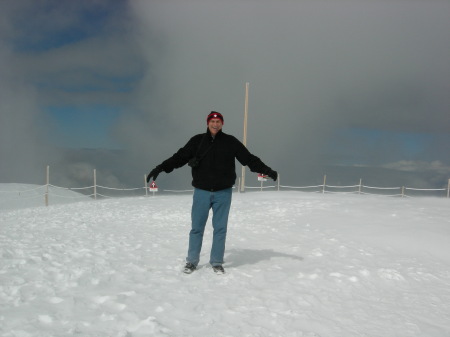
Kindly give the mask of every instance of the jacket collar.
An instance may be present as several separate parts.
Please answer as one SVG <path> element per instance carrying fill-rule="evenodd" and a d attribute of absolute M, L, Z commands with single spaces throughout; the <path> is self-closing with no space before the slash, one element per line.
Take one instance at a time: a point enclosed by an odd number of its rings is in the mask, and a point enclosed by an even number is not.
<path fill-rule="evenodd" d="M 214 139 L 218 137 L 221 137 L 222 133 L 222 129 L 218 131 L 215 137 L 213 137 L 208 127 L 206 133 L 209 139 Z"/>

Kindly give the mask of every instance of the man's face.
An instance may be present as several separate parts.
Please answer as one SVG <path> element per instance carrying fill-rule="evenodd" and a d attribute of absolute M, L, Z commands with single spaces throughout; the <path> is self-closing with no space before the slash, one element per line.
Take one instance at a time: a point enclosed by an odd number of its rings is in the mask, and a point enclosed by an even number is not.
<path fill-rule="evenodd" d="M 208 128 L 211 134 L 211 135 L 215 136 L 222 128 L 223 125 L 222 121 L 218 118 L 211 118 L 208 124 Z"/>

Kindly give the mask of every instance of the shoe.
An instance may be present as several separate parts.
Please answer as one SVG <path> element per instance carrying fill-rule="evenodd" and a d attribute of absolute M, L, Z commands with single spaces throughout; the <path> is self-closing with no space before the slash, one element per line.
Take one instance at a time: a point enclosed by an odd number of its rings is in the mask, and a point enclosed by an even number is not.
<path fill-rule="evenodd" d="M 185 265 L 183 272 L 187 274 L 191 274 L 192 272 L 196 270 L 196 266 L 193 264 L 189 262 Z"/>
<path fill-rule="evenodd" d="M 224 268 L 220 265 L 216 265 L 218 266 L 214 266 L 212 267 L 214 272 L 217 274 L 224 274 L 225 272 Z"/>

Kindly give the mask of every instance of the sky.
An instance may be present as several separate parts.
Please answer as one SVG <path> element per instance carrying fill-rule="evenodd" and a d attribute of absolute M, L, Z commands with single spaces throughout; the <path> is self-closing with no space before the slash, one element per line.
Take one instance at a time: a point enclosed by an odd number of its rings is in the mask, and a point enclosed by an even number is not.
<path fill-rule="evenodd" d="M 45 183 L 45 165 L 51 165 L 53 181 L 66 186 L 90 183 L 94 167 L 102 173 L 102 184 L 141 186 L 145 173 L 174 153 L 194 135 L 206 131 L 205 116 L 212 110 L 223 113 L 225 120 L 224 131 L 242 139 L 245 83 L 249 82 L 249 116 L 247 145 L 251 151 L 279 173 L 284 184 L 297 185 L 320 182 L 325 174 L 338 183 L 359 182 L 360 177 L 370 184 L 387 185 L 394 183 L 423 188 L 446 186 L 450 173 L 450 66 L 450 19 L 450 2 L 442 0 L 374 0 L 256 1 L 148 0 L 17 1 L 8 0 L 0 2 L 0 182 Z M 190 186 L 189 170 L 185 168 L 159 178 L 163 185 Z"/>

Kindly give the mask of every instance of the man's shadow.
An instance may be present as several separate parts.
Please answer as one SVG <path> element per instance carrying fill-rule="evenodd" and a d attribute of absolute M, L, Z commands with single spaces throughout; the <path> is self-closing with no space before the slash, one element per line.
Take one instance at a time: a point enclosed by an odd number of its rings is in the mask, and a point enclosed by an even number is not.
<path fill-rule="evenodd" d="M 294 255 L 277 252 L 273 250 L 269 249 L 258 250 L 244 249 L 232 249 L 227 251 L 227 255 L 225 258 L 226 263 L 228 268 L 232 268 L 241 266 L 246 265 L 256 264 L 261 261 L 270 260 L 273 258 L 283 257 L 284 258 L 288 258 L 299 261 L 303 261 L 303 257 Z"/>

